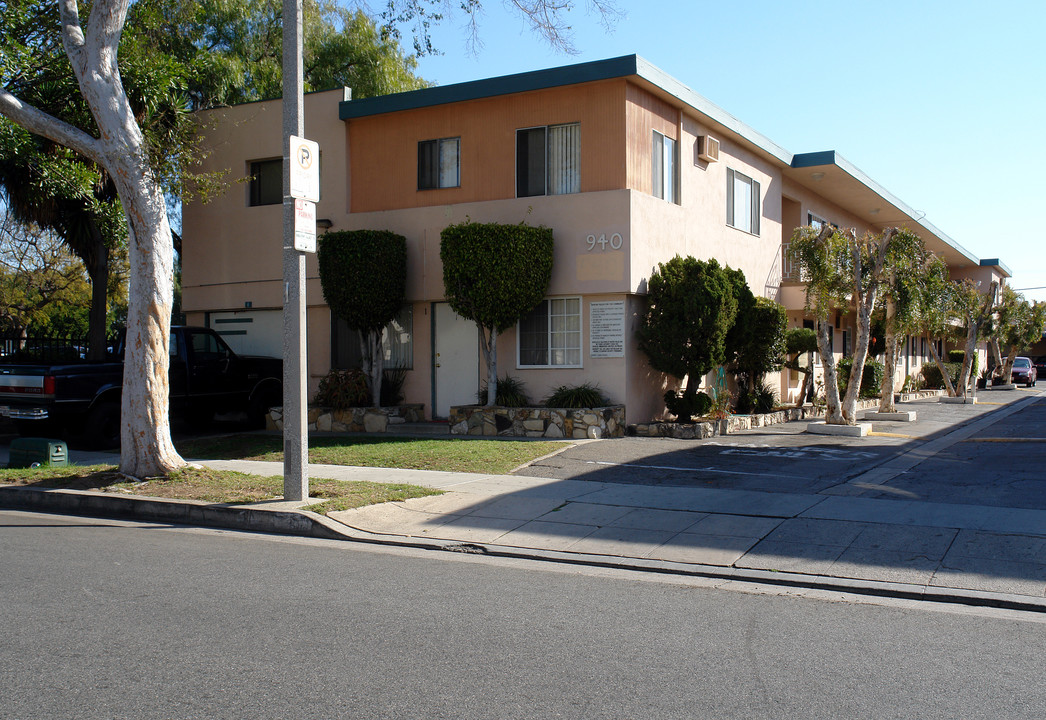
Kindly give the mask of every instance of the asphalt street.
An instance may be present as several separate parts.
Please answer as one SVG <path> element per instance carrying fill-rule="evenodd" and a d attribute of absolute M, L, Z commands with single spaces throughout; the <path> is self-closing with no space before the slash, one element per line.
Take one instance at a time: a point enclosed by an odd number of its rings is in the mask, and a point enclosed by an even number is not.
<path fill-rule="evenodd" d="M 0 617 L 5 635 L 0 647 L 0 717 L 7 718 L 794 718 L 1040 718 L 1046 699 L 1041 673 L 1046 641 L 1041 614 L 933 607 L 925 603 L 859 604 L 842 597 L 816 599 L 708 589 L 701 580 L 399 549 L 377 549 L 346 543 L 3 511 L 0 515 Z"/>

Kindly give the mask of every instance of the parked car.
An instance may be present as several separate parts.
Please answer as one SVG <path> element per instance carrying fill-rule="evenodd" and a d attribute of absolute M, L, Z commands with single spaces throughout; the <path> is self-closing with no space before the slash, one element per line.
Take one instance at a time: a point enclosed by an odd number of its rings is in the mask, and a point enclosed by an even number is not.
<path fill-rule="evenodd" d="M 1017 357 L 1014 361 L 1012 369 L 1012 382 L 1015 384 L 1023 384 L 1028 387 L 1032 387 L 1036 384 L 1037 378 L 1037 371 L 1035 366 L 1029 358 L 1025 357 Z"/>
<path fill-rule="evenodd" d="M 123 373 L 122 338 L 111 361 L 96 363 L 77 359 L 57 365 L 0 362 L 0 415 L 14 421 L 16 429 L 21 435 L 46 436 L 82 435 L 95 447 L 114 447 L 119 445 L 120 398 Z M 268 408 L 282 403 L 282 359 L 239 355 L 233 352 L 219 335 L 209 328 L 175 326 L 171 328 L 169 347 L 170 414 L 194 423 L 206 423 L 217 413 L 245 411 L 253 425 L 262 425 Z"/>
<path fill-rule="evenodd" d="M 1042 355 L 1034 358 L 1033 363 L 1035 367 L 1037 375 L 1046 375 L 1046 355 Z"/>

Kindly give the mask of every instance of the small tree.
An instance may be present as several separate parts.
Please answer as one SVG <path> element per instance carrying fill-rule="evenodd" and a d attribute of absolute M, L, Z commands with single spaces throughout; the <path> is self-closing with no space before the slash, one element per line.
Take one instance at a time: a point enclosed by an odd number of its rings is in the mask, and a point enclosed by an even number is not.
<path fill-rule="evenodd" d="M 886 257 L 885 280 L 882 286 L 882 298 L 885 304 L 884 323 L 884 365 L 880 391 L 880 413 L 896 413 L 894 397 L 896 369 L 900 354 L 898 335 L 912 334 L 917 324 L 917 298 L 919 275 L 917 270 L 925 264 L 926 250 L 921 238 L 905 228 L 897 232 L 890 244 Z"/>
<path fill-rule="evenodd" d="M 787 323 L 787 314 L 785 308 L 775 301 L 762 297 L 754 297 L 751 304 L 738 310 L 733 327 L 727 338 L 735 343 L 729 348 L 732 352 L 734 369 L 744 384 L 747 391 L 752 392 L 765 374 L 781 368 L 785 349 L 785 335 Z"/>
<path fill-rule="evenodd" d="M 637 332 L 640 348 L 648 357 L 652 367 L 682 380 L 687 379 L 686 393 L 696 392 L 704 375 L 725 362 L 727 334 L 733 325 L 737 310 L 734 280 L 715 260 L 701 261 L 691 257 L 683 258 L 678 255 L 666 263 L 661 263 L 649 279 L 647 305 Z"/>
<path fill-rule="evenodd" d="M 796 406 L 802 408 L 811 388 L 813 372 L 812 362 L 806 366 L 800 365 L 800 358 L 818 351 L 818 345 L 817 336 L 814 330 L 809 328 L 793 328 L 786 331 L 784 338 L 784 349 L 787 359 L 783 364 L 784 367 L 802 374 L 803 378 Z"/>
<path fill-rule="evenodd" d="M 539 304 L 544 297 L 551 278 L 554 245 L 552 229 L 525 225 L 464 223 L 449 226 L 442 231 L 440 256 L 442 261 L 445 293 L 451 308 L 459 315 L 476 323 L 483 339 L 482 347 L 487 366 L 487 406 L 494 405 L 497 395 L 497 336 L 511 327 Z"/>
<path fill-rule="evenodd" d="M 807 308 L 812 309 L 816 317 L 819 350 L 825 373 L 826 412 L 825 419 L 828 424 L 856 424 L 856 405 L 868 351 L 872 316 L 898 232 L 897 228 L 888 228 L 877 235 L 867 234 L 860 238 L 853 229 L 843 233 L 826 224 L 820 231 L 810 227 L 797 228 L 792 238 L 791 253 L 806 283 Z M 852 307 L 856 310 L 857 326 L 853 358 L 845 396 L 840 399 L 836 366 L 831 348 L 829 314 L 834 310 Z"/>
<path fill-rule="evenodd" d="M 956 391 L 942 357 L 937 348 L 937 339 L 945 337 L 953 331 L 952 320 L 954 313 L 954 294 L 955 286 L 948 278 L 948 270 L 944 261 L 935 255 L 929 254 L 923 257 L 921 264 L 912 268 L 914 293 L 913 298 L 913 327 L 926 341 L 935 364 L 940 371 L 949 396 L 956 396 Z"/>
<path fill-rule="evenodd" d="M 991 344 L 999 366 L 996 372 L 1007 382 L 1010 380 L 1014 361 L 1019 353 L 1024 351 L 1041 338 L 1046 327 L 1046 303 L 1030 303 L 1019 293 L 1008 286 L 1004 286 L 1001 291 L 995 321 L 992 326 L 992 335 Z M 1006 356 L 1001 358 L 1000 345 Z"/>
<path fill-rule="evenodd" d="M 962 324 L 965 336 L 964 350 L 965 354 L 959 377 L 958 385 L 954 391 L 957 396 L 960 392 L 962 397 L 966 397 L 971 383 L 972 365 L 976 350 L 976 345 L 986 325 L 991 319 L 998 293 L 999 285 L 997 281 L 992 281 L 989 286 L 987 292 L 981 293 L 980 284 L 967 279 L 952 282 L 952 296 L 953 302 L 951 313 L 954 320 Z"/>
<path fill-rule="evenodd" d="M 384 358 L 382 339 L 385 328 L 396 316 L 402 307 L 406 286 L 406 238 L 388 231 L 359 230 L 327 233 L 320 238 L 318 249 L 319 272 L 324 297 L 334 314 L 343 319 L 350 329 L 356 330 L 360 337 L 363 373 L 368 377 L 373 406 L 380 406 Z"/>

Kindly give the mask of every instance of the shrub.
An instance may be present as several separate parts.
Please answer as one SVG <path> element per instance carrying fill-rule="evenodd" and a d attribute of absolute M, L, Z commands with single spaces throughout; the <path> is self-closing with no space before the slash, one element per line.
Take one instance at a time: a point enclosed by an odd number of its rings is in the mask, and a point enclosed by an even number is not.
<path fill-rule="evenodd" d="M 611 403 L 598 387 L 587 382 L 577 386 L 560 386 L 555 389 L 544 402 L 545 406 L 551 408 L 569 408 L 573 409 L 603 407 Z"/>
<path fill-rule="evenodd" d="M 406 371 L 402 369 L 391 369 L 383 371 L 383 382 L 381 388 L 381 405 L 384 407 L 390 407 L 400 405 L 404 400 L 404 395 L 403 388 L 406 377 Z"/>
<path fill-rule="evenodd" d="M 687 390 L 682 393 L 671 391 L 666 392 L 664 396 L 666 406 L 671 414 L 676 416 L 677 422 L 687 423 L 692 422 L 694 417 L 707 414 L 712 406 L 712 399 L 705 393 L 691 390 Z"/>
<path fill-rule="evenodd" d="M 365 373 L 359 369 L 350 369 L 344 370 L 332 369 L 321 381 L 315 399 L 315 404 L 340 410 L 355 407 L 366 407 L 370 405 L 371 396 Z"/>
<path fill-rule="evenodd" d="M 777 393 L 767 382 L 761 382 L 754 390 L 750 390 L 742 388 L 739 392 L 735 405 L 735 412 L 739 414 L 763 414 L 772 412 L 777 402 Z"/>
<path fill-rule="evenodd" d="M 935 363 L 927 363 L 922 366 L 921 372 L 925 388 L 944 388 L 945 384 L 940 370 Z M 952 381 L 953 386 L 957 386 L 961 368 L 962 362 L 949 362 L 944 365 Z"/>
<path fill-rule="evenodd" d="M 872 358 L 868 358 L 864 366 L 859 393 L 859 398 L 874 398 L 880 395 L 884 369 L 882 364 Z M 841 394 L 846 392 L 849 378 L 853 362 L 852 358 L 847 357 L 840 360 L 837 366 L 839 390 Z"/>
<path fill-rule="evenodd" d="M 947 352 L 948 362 L 945 364 L 958 364 L 960 368 L 965 359 L 966 354 L 964 350 L 950 350 Z M 971 361 L 971 377 L 976 377 L 978 373 L 979 355 L 975 353 Z"/>
<path fill-rule="evenodd" d="M 520 379 L 506 375 L 498 379 L 496 392 L 495 405 L 506 407 L 528 407 L 530 403 L 524 388 L 524 384 Z M 487 404 L 488 391 L 486 382 L 477 393 L 477 402 L 481 405 Z"/>

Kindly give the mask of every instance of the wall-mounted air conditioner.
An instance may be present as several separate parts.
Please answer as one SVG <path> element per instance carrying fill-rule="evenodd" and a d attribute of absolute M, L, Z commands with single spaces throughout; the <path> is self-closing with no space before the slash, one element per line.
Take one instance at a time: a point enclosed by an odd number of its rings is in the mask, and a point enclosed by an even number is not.
<path fill-rule="evenodd" d="M 714 162 L 718 161 L 720 144 L 718 140 L 708 135 L 698 137 L 698 158 L 707 162 Z"/>

